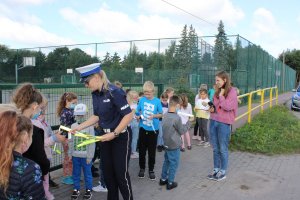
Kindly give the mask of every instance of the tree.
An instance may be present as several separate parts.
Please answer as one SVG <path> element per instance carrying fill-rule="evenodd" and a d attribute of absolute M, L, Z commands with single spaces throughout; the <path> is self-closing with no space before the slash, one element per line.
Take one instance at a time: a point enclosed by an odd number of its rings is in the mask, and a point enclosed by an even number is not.
<path fill-rule="evenodd" d="M 222 20 L 219 23 L 218 29 L 218 33 L 216 37 L 215 43 L 214 54 L 214 62 L 217 68 L 219 69 L 228 70 L 229 68 L 227 53 L 229 48 L 228 43 L 228 39 L 225 32 L 224 27 Z"/>
<path fill-rule="evenodd" d="M 288 49 L 285 53 L 284 51 L 285 58 L 284 63 L 288 65 L 293 69 L 296 70 L 296 87 L 300 82 L 300 50 L 295 50 L 297 49 L 290 50 Z M 283 63 L 283 54 L 282 52 L 279 56 L 279 58 Z"/>

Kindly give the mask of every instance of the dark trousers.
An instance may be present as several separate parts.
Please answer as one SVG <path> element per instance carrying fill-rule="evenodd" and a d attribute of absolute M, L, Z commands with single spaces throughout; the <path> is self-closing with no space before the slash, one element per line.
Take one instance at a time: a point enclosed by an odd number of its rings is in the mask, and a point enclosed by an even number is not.
<path fill-rule="evenodd" d="M 198 133 L 198 122 L 197 119 L 194 127 L 194 136 L 197 136 L 198 135 L 197 131 Z"/>
<path fill-rule="evenodd" d="M 101 143 L 101 157 L 103 160 L 103 165 L 104 177 L 105 181 L 108 191 L 107 200 L 119 200 L 119 189 L 124 200 L 133 200 L 131 184 L 128 168 L 131 151 L 131 130 L 129 126 L 126 132 L 122 133 L 116 138 L 110 141 Z"/>
<path fill-rule="evenodd" d="M 209 142 L 209 137 L 207 128 L 208 120 L 209 119 L 201 118 L 196 118 L 196 120 L 198 123 L 199 129 L 199 133 L 201 137 L 201 140 L 207 142 Z"/>
<path fill-rule="evenodd" d="M 146 155 L 147 150 L 148 152 L 148 165 L 149 171 L 153 171 L 154 169 L 156 153 L 156 146 L 157 142 L 158 130 L 154 131 L 148 131 L 141 127 L 139 131 L 139 161 L 140 169 L 145 169 Z"/>

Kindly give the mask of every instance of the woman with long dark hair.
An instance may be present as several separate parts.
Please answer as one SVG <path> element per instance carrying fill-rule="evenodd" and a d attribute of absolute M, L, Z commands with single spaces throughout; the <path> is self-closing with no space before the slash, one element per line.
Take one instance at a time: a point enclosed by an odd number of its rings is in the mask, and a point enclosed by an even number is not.
<path fill-rule="evenodd" d="M 230 137 L 230 126 L 234 123 L 237 112 L 238 104 L 237 97 L 237 93 L 235 89 L 231 85 L 231 81 L 229 75 L 224 70 L 216 74 L 216 81 L 217 89 L 214 96 L 213 100 L 213 104 L 210 108 L 211 115 L 210 116 L 210 141 L 212 145 L 213 149 L 213 158 L 214 166 L 213 173 L 208 175 L 207 179 L 219 181 L 225 179 L 228 165 L 228 148 Z"/>

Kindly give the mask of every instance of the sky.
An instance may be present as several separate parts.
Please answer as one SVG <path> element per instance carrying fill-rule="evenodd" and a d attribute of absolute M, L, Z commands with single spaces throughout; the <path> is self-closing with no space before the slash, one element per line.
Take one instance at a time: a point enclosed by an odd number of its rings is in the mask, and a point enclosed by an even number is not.
<path fill-rule="evenodd" d="M 198 36 L 213 36 L 217 34 L 218 22 L 222 20 L 225 26 L 225 32 L 229 35 L 239 35 L 255 44 L 259 45 L 273 56 L 277 58 L 279 54 L 288 49 L 300 49 L 300 0 L 277 1 L 271 0 L 172 0 L 111 0 L 107 1 L 95 0 L 0 0 L 0 43 L 14 49 L 61 45 L 135 40 L 179 37 L 184 25 L 193 25 Z M 114 44 L 103 45 L 101 51 L 111 50 L 116 52 L 122 49 L 128 49 L 129 44 Z M 86 52 L 94 54 L 96 45 L 88 45 L 83 47 Z M 157 41 L 153 42 L 149 41 L 148 44 L 153 46 L 153 50 L 157 49 Z M 208 37 L 207 42 L 213 44 L 213 39 Z M 146 42 L 139 42 L 141 50 Z M 180 9 L 183 9 L 191 14 L 188 14 Z"/>

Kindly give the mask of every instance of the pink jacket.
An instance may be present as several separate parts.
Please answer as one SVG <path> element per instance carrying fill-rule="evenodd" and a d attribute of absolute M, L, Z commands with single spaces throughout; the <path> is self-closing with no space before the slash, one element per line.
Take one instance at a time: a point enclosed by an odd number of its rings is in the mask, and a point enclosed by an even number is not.
<path fill-rule="evenodd" d="M 217 111 L 217 113 L 211 113 L 210 118 L 211 119 L 220 122 L 228 124 L 233 124 L 237 115 L 238 102 L 237 99 L 237 91 L 233 88 L 232 87 L 229 91 L 228 96 L 225 98 L 224 96 L 220 96 L 218 99 L 216 96 L 214 96 L 213 101 Z"/>

